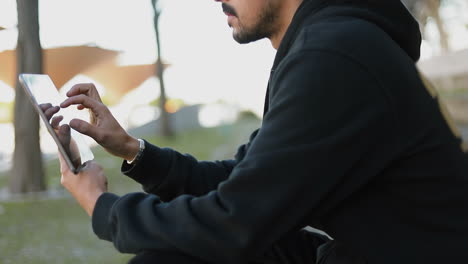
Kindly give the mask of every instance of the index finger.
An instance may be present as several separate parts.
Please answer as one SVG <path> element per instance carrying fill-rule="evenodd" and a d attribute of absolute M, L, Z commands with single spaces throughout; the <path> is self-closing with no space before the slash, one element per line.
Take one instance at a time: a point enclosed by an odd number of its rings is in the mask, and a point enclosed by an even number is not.
<path fill-rule="evenodd" d="M 81 83 L 73 86 L 66 94 L 69 98 L 70 97 L 81 94 L 88 94 L 90 90 L 95 89 L 95 88 L 94 84 L 90 83 Z"/>
<path fill-rule="evenodd" d="M 52 107 L 52 104 L 50 103 L 41 103 L 43 104 L 39 104 L 40 109 L 44 112 L 46 110 Z"/>
<path fill-rule="evenodd" d="M 81 94 L 69 98 L 60 104 L 60 107 L 65 108 L 71 105 L 82 105 L 87 108 L 91 109 L 94 112 L 99 111 L 99 110 L 101 106 L 103 104 L 83 94 Z"/>

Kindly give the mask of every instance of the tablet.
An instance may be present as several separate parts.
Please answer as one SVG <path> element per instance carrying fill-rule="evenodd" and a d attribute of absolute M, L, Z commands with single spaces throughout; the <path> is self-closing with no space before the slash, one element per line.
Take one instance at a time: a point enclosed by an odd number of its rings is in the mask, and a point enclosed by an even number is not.
<path fill-rule="evenodd" d="M 45 104 L 50 104 L 53 106 L 58 106 L 67 98 L 60 95 L 56 87 L 48 75 L 38 74 L 19 74 L 19 80 L 21 85 L 30 99 L 36 111 L 39 115 L 49 133 L 57 145 L 59 151 L 68 165 L 71 171 L 76 174 L 82 166 L 84 162 L 94 159 L 94 156 L 83 136 L 73 129 L 70 129 L 70 136 L 69 140 L 60 140 L 56 132 L 50 123 L 49 120 L 42 110 L 40 105 Z M 76 117 L 70 107 L 66 109 L 60 109 L 59 112 L 54 115 L 62 115 L 64 118 L 60 125 L 67 124 L 72 119 Z"/>

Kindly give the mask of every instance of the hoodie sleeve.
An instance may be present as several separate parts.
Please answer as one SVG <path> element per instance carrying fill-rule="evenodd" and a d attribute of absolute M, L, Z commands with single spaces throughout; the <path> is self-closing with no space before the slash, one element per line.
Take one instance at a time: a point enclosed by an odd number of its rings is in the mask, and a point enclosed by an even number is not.
<path fill-rule="evenodd" d="M 236 163 L 236 160 L 211 161 L 198 161 L 192 156 L 188 154 L 182 154 L 170 148 L 160 148 L 146 141 L 146 145 L 142 159 L 135 165 L 130 165 L 124 161 L 121 169 L 123 173 L 141 184 L 145 192 L 158 195 L 165 201 L 169 201 L 182 194 L 189 194 L 195 196 L 199 196 L 217 188 L 218 184 L 226 179 L 231 172 Z"/>
<path fill-rule="evenodd" d="M 93 230 L 100 238 L 112 241 L 121 252 L 136 253 L 146 250 L 163 250 L 180 251 L 211 263 L 243 263 L 267 249 L 293 228 L 304 227 L 304 223 L 319 222 L 327 212 L 326 208 L 331 208 L 363 186 L 383 168 L 385 159 L 368 166 L 364 165 L 367 158 L 378 156 L 378 146 L 382 136 L 391 137 L 389 133 L 394 126 L 394 119 L 380 86 L 363 67 L 354 61 L 332 53 L 311 51 L 288 57 L 284 60 L 273 77 L 269 110 L 265 117 L 261 128 L 242 161 L 234 167 L 229 178 L 218 185 L 217 189 L 199 197 L 182 195 L 167 203 L 162 202 L 157 196 L 140 193 L 130 194 L 120 197 L 107 193 L 102 195 L 97 202 L 93 216 Z M 340 72 L 336 72 L 336 65 L 340 65 Z"/>

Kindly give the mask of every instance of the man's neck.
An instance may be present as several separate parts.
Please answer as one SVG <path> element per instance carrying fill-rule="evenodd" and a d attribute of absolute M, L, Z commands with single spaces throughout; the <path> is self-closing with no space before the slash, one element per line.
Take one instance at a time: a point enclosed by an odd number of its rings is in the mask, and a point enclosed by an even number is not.
<path fill-rule="evenodd" d="M 286 32 L 289 27 L 296 12 L 303 0 L 286 0 L 279 10 L 278 9 L 279 14 L 278 18 L 279 20 L 279 24 L 278 29 L 275 34 L 269 37 L 272 44 L 273 48 L 277 50 Z"/>

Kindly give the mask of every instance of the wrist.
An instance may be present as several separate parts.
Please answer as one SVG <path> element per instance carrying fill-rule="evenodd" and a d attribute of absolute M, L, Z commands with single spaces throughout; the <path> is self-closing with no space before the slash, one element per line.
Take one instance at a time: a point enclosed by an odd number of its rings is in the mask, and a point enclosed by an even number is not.
<path fill-rule="evenodd" d="M 89 216 L 92 216 L 94 209 L 98 199 L 104 192 L 105 191 L 96 191 L 88 194 L 86 199 L 82 205 L 81 205 L 85 211 L 86 211 Z"/>
<path fill-rule="evenodd" d="M 129 140 L 127 142 L 126 147 L 127 145 L 126 150 L 123 154 L 122 158 L 128 161 L 130 161 L 134 159 L 138 154 L 140 149 L 140 143 L 138 139 L 131 136 L 129 136 Z"/>
<path fill-rule="evenodd" d="M 140 139 L 138 139 L 139 145 L 139 149 L 137 154 L 130 160 L 126 160 L 127 164 L 131 164 L 133 165 L 137 163 L 142 157 L 145 148 L 145 144 L 144 140 Z"/>

